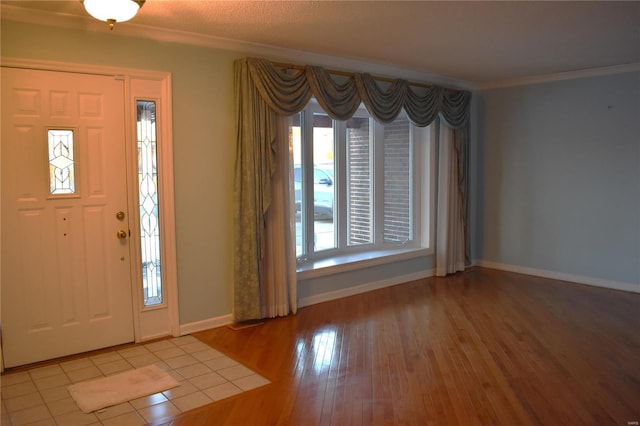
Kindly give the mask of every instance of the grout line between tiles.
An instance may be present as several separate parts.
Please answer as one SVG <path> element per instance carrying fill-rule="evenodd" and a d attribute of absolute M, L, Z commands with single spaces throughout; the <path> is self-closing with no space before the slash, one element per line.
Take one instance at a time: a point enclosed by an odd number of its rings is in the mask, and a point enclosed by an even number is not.
<path fill-rule="evenodd" d="M 191 409 L 232 396 L 253 388 L 243 389 L 235 383 L 239 378 L 230 380 L 218 373 L 222 370 L 241 365 L 255 377 L 259 386 L 270 383 L 268 380 L 227 356 L 203 343 L 204 346 L 196 345 L 201 341 L 189 335 L 104 353 L 26 370 L 28 380 L 8 385 L 6 388 L 30 382 L 36 390 L 27 394 L 37 393 L 50 417 L 46 419 L 37 419 L 37 421 L 53 420 L 57 425 L 61 418 L 82 418 L 84 414 L 79 408 L 75 411 L 67 411 L 54 416 L 53 412 L 59 410 L 69 396 L 61 396 L 64 392 L 59 389 L 74 383 L 95 379 L 141 367 L 142 365 L 135 366 L 129 359 L 152 354 L 156 361 L 151 363 L 158 365 L 175 378 L 182 377 L 182 386 L 188 384 L 193 387 L 184 394 L 179 394 L 171 398 L 170 390 L 145 397 L 156 401 L 151 404 L 137 407 L 130 401 L 123 404 L 129 404 L 131 411 L 119 412 L 113 416 L 105 415 L 111 407 L 91 413 L 96 417 L 96 423 L 104 424 L 115 417 L 134 413 L 147 421 L 161 420 L 153 417 L 154 409 L 150 408 L 155 405 L 164 404 L 162 408 L 178 414 L 184 412 L 179 406 Z M 215 372 L 210 386 L 201 390 L 190 381 Z M 101 375 L 73 382 L 73 378 L 79 375 L 78 370 L 95 368 Z M 3 418 L 16 417 L 17 412 L 29 410 L 34 411 L 36 406 L 8 412 L 5 402 L 6 398 L 3 390 L 2 401 Z M 174 361 L 175 368 L 171 367 L 167 361 L 186 356 L 192 357 L 197 361 L 185 366 L 180 366 L 180 361 Z M 186 377 L 180 374 L 179 369 L 190 372 L 202 370 L 202 374 Z M 163 359 L 157 355 L 158 351 L 164 354 L 177 353 L 175 357 Z M 57 376 L 63 376 L 59 380 L 69 382 L 41 389 L 41 387 L 57 383 Z M 191 352 L 183 350 L 199 347 L 204 349 Z M 52 396 L 56 389 L 60 392 L 54 400 Z M 115 410 L 127 410 L 119 405 Z M 29 415 L 25 412 L 18 415 Z M 8 373 L 5 378 L 13 373 Z"/>

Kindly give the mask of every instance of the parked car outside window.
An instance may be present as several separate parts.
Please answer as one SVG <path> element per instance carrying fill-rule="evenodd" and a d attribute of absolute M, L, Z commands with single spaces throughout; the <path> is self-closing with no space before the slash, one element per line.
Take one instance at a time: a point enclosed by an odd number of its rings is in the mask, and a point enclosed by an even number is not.
<path fill-rule="evenodd" d="M 333 219 L 334 194 L 334 188 L 333 171 L 329 169 L 324 169 L 314 165 L 314 175 L 313 179 L 314 189 L 314 219 Z M 296 212 L 301 212 L 301 170 L 300 165 L 294 165 L 294 184 Z"/>

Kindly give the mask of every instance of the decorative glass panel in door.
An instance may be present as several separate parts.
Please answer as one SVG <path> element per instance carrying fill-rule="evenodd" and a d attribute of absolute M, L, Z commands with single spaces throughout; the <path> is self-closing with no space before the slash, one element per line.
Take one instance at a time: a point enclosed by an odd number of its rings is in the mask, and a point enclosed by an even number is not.
<path fill-rule="evenodd" d="M 161 273 L 161 261 L 158 192 L 158 181 L 156 123 L 156 104 L 152 101 L 137 101 L 138 174 L 140 219 L 141 251 L 143 287 L 143 301 L 145 307 L 163 304 L 163 291 Z"/>
<path fill-rule="evenodd" d="M 50 129 L 47 131 L 50 184 L 50 195 L 71 194 L 75 194 L 75 169 L 74 146 L 74 132 L 70 129 Z"/>

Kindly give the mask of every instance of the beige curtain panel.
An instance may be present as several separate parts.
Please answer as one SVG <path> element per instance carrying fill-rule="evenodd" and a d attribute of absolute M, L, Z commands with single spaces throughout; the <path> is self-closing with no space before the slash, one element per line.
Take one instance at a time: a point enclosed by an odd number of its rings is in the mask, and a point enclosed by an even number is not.
<path fill-rule="evenodd" d="M 271 179 L 275 169 L 275 152 L 287 148 L 276 133 L 277 116 L 289 116 L 299 112 L 305 107 L 312 96 L 333 119 L 346 120 L 351 117 L 362 101 L 375 120 L 385 123 L 393 121 L 403 109 L 414 125 L 424 127 L 440 116 L 449 128 L 466 129 L 469 121 L 471 93 L 466 91 L 451 90 L 436 86 L 414 88 L 405 80 L 395 80 L 381 86 L 371 75 L 356 73 L 335 78 L 324 68 L 306 65 L 303 69 L 282 68 L 264 59 L 244 58 L 234 62 L 237 123 L 237 145 L 235 187 L 235 254 L 234 319 L 238 321 L 262 318 L 264 302 L 260 294 L 264 290 L 265 218 L 271 203 L 272 186 Z M 469 143 L 466 130 L 459 143 Z M 295 312 L 295 301 L 290 301 L 291 310 Z M 458 147 L 458 152 L 466 153 L 466 147 Z M 467 158 L 459 158 L 466 165 Z M 290 282 L 282 286 L 291 287 Z M 460 188 L 466 195 L 466 188 Z"/>

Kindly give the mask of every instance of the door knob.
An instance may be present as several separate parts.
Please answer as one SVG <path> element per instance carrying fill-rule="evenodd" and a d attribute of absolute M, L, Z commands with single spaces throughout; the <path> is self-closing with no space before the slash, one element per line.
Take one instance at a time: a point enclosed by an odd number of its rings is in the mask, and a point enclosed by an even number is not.
<path fill-rule="evenodd" d="M 126 239 L 128 235 L 127 231 L 123 230 L 119 230 L 118 232 L 117 230 L 117 238 L 121 240 Z"/>
<path fill-rule="evenodd" d="M 122 211 L 118 211 L 115 216 L 116 216 L 117 219 L 122 221 L 125 217 L 125 213 Z"/>

